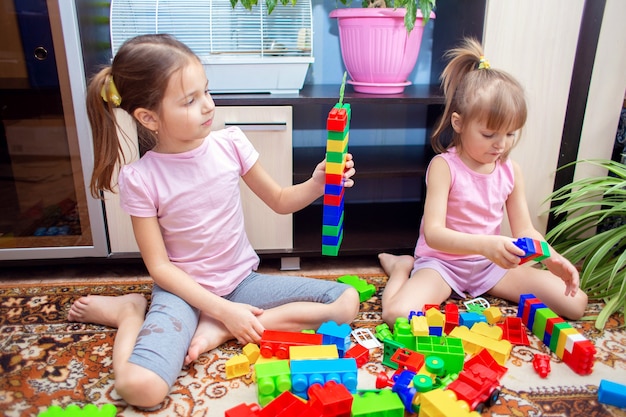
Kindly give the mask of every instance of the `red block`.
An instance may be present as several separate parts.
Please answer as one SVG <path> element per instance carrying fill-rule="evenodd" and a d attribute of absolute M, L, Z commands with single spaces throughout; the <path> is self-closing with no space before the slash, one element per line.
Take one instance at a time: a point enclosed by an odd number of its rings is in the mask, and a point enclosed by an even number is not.
<path fill-rule="evenodd" d="M 449 334 L 454 328 L 459 326 L 459 313 L 458 306 L 453 303 L 446 303 L 444 310 L 445 318 L 444 333 Z"/>
<path fill-rule="evenodd" d="M 259 417 L 259 412 L 262 408 L 257 404 L 246 404 L 242 403 L 237 406 L 225 411 L 225 417 Z"/>
<path fill-rule="evenodd" d="M 310 408 L 304 401 L 289 391 L 285 391 L 265 406 L 260 412 L 259 417 L 288 417 L 315 416 L 315 414 L 306 414 Z M 316 416 L 322 417 L 321 413 Z"/>
<path fill-rule="evenodd" d="M 575 372 L 580 375 L 588 375 L 592 373 L 595 358 L 596 350 L 595 346 L 588 340 L 582 340 L 574 343 L 571 353 L 564 349 L 562 360 Z"/>
<path fill-rule="evenodd" d="M 399 348 L 394 353 L 390 360 L 398 364 L 398 369 L 396 373 L 400 373 L 404 370 L 408 370 L 417 373 L 421 369 L 424 364 L 425 360 L 425 356 L 418 352 L 413 351 L 409 349 Z"/>
<path fill-rule="evenodd" d="M 521 318 L 517 317 L 506 317 L 503 324 L 499 325 L 503 329 L 503 334 L 502 338 L 509 341 L 514 345 L 519 345 L 528 346 L 530 345 L 528 337 L 526 333 L 526 329 L 523 323 Z"/>
<path fill-rule="evenodd" d="M 323 387 L 318 383 L 311 385 L 308 390 L 309 402 L 309 406 L 314 409 L 319 410 L 321 415 L 325 417 L 350 417 L 353 399 L 352 395 L 346 387 L 330 379 Z"/>
<path fill-rule="evenodd" d="M 337 185 L 343 185 L 343 176 L 338 174 L 326 174 L 325 182 L 326 184 Z"/>
<path fill-rule="evenodd" d="M 347 114 L 346 109 L 342 108 L 333 107 L 329 113 L 327 120 L 327 130 L 332 131 L 338 132 L 342 132 L 345 130 L 347 122 Z"/>
<path fill-rule="evenodd" d="M 323 204 L 325 205 L 336 206 L 340 206 L 345 194 L 345 188 L 342 188 L 340 194 L 338 195 L 333 195 L 325 194 L 323 198 Z"/>
<path fill-rule="evenodd" d="M 323 335 L 319 334 L 312 334 L 297 332 L 286 332 L 282 331 L 264 330 L 260 344 L 260 353 L 265 358 L 270 358 L 274 355 L 280 359 L 289 359 L 289 347 L 292 346 L 321 345 L 323 342 Z"/>
<path fill-rule="evenodd" d="M 529 320 L 529 316 L 531 309 L 532 305 L 535 304 L 541 303 L 542 302 L 538 299 L 536 298 L 533 298 L 525 300 L 524 304 L 522 320 L 525 325 L 528 325 Z"/>
<path fill-rule="evenodd" d="M 354 345 L 344 354 L 344 358 L 354 358 L 359 368 L 369 361 L 370 357 L 369 349 L 358 343 Z"/>

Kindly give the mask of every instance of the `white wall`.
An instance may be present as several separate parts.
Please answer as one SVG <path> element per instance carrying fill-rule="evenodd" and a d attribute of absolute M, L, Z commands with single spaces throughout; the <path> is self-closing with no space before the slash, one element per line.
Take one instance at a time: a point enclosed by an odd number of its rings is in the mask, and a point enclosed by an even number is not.
<path fill-rule="evenodd" d="M 528 202 L 535 227 L 543 233 L 546 229 L 549 205 L 543 201 L 552 192 L 561 140 L 584 0 L 526 0 L 522 2 L 510 0 L 488 1 L 484 39 L 485 54 L 492 66 L 506 70 L 513 75 L 525 86 L 529 109 L 529 116 L 521 141 L 511 155 L 521 166 L 524 173 Z M 578 159 L 591 158 L 610 158 L 626 83 L 626 31 L 620 30 L 626 11 L 626 2 L 619 0 L 608 0 L 604 15 L 585 118 Z M 578 178 L 585 169 L 577 169 Z M 507 224 L 503 229 L 503 233 L 509 233 Z"/>

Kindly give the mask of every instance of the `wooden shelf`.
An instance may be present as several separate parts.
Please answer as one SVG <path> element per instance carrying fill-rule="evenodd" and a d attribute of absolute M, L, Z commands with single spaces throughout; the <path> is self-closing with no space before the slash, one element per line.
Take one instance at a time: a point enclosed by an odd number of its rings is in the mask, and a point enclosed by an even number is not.
<path fill-rule="evenodd" d="M 253 106 L 271 105 L 275 106 L 284 105 L 313 104 L 327 104 L 332 105 L 339 100 L 340 85 L 305 85 L 298 94 L 211 94 L 217 106 L 236 106 L 240 105 Z M 386 103 L 409 104 L 443 104 L 445 101 L 438 85 L 413 85 L 407 86 L 402 94 L 381 95 L 356 93 L 349 85 L 345 88 L 344 101 L 350 103 L 359 103 L 382 104 Z"/>

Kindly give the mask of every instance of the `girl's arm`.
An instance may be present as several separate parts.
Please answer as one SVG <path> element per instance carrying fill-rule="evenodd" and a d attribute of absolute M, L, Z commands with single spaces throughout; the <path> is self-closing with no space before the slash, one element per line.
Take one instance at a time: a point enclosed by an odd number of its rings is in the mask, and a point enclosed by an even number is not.
<path fill-rule="evenodd" d="M 427 177 L 427 187 L 424 211 L 424 236 L 428 245 L 434 249 L 449 253 L 463 255 L 471 255 L 475 254 L 484 256 L 503 268 L 511 268 L 517 266 L 520 261 L 519 255 L 523 255 L 523 251 L 515 246 L 512 239 L 504 236 L 477 235 L 456 231 L 447 227 L 446 218 L 449 192 L 451 181 L 450 169 L 447 163 L 443 158 L 435 157 L 430 164 Z"/>
<path fill-rule="evenodd" d="M 316 167 L 310 179 L 302 183 L 286 187 L 281 187 L 267 172 L 259 162 L 255 163 L 251 169 L 242 177 L 245 182 L 250 189 L 275 212 L 281 214 L 289 214 L 305 208 L 318 198 L 324 194 L 325 178 L 325 170 L 326 164 L 323 160 Z M 346 170 L 344 174 L 345 182 L 343 187 L 352 187 L 354 182 L 351 178 L 355 173 L 354 162 L 351 154 L 347 154 Z"/>
<path fill-rule="evenodd" d="M 532 223 L 525 194 L 525 188 L 524 179 L 519 165 L 513 161 L 515 180 L 515 186 L 506 204 L 511 231 L 514 237 L 529 237 L 533 239 L 544 241 L 545 237 L 537 230 Z M 559 277 L 566 283 L 566 295 L 574 296 L 579 288 L 579 274 L 577 269 L 567 259 L 550 247 L 550 257 L 543 261 L 550 272 Z"/>
<path fill-rule="evenodd" d="M 263 310 L 246 304 L 234 303 L 214 294 L 201 286 L 185 272 L 170 262 L 165 247 L 159 225 L 156 217 L 143 218 L 131 216 L 134 233 L 144 262 L 152 279 L 159 287 L 180 297 L 188 303 L 221 322 L 240 343 L 256 342 L 260 339 L 264 329 L 256 316 L 262 314 Z"/>

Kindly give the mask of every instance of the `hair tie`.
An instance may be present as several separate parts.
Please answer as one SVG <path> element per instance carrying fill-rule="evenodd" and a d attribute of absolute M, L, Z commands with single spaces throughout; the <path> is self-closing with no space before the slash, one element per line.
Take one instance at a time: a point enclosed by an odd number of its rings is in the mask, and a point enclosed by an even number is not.
<path fill-rule="evenodd" d="M 483 56 L 481 56 L 479 62 L 478 69 L 488 69 L 490 68 L 490 64 L 488 60 Z"/>
<path fill-rule="evenodd" d="M 107 75 L 107 76 L 100 92 L 101 96 L 105 102 L 111 102 L 114 106 L 119 107 L 122 100 L 120 95 L 114 83 L 112 75 Z"/>

